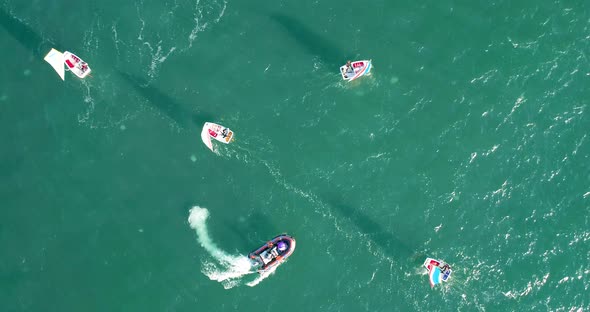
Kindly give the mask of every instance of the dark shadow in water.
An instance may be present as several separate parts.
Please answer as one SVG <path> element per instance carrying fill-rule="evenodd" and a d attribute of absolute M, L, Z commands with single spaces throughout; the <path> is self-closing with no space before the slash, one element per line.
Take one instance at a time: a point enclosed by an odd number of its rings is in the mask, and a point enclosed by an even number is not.
<path fill-rule="evenodd" d="M 11 15 L 3 9 L 0 9 L 0 25 L 4 30 L 24 47 L 36 56 L 37 58 L 42 57 L 49 51 L 52 45 L 52 42 L 47 42 L 46 47 L 42 47 L 44 44 L 44 40 L 31 28 Z"/>
<path fill-rule="evenodd" d="M 280 13 L 275 13 L 270 15 L 271 19 L 279 24 L 298 42 L 307 50 L 311 53 L 320 57 L 323 63 L 330 67 L 339 67 L 345 62 L 346 58 L 349 54 L 343 51 L 326 39 L 312 31 L 306 26 L 297 20 L 289 16 L 284 15 Z"/>
<path fill-rule="evenodd" d="M 184 128 L 188 127 L 191 123 L 195 125 L 200 129 L 205 122 L 210 121 L 214 121 L 214 116 L 206 112 L 193 113 L 188 110 L 175 100 L 155 87 L 150 85 L 145 79 L 117 70 L 117 73 L 127 82 L 153 106 L 165 114 L 179 125 Z"/>
<path fill-rule="evenodd" d="M 387 255 L 396 259 L 406 259 L 411 258 L 415 260 L 419 260 L 415 251 L 397 236 L 384 229 L 383 226 L 373 220 L 364 214 L 358 209 L 354 208 L 335 196 L 327 197 L 327 203 L 356 225 L 360 232 L 365 235 L 372 241 Z"/>

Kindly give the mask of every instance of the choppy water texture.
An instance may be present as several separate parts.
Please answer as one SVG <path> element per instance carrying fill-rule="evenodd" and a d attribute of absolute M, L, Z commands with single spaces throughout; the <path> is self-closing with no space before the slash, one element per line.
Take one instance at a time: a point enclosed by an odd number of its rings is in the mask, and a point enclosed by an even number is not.
<path fill-rule="evenodd" d="M 590 76 L 590 9 L 588 1 L 498 1 L 475 3 L 447 1 L 235 1 L 231 0 L 35 1 L 1 0 L 0 5 L 0 44 L 3 63 L 0 72 L 0 207 L 0 299 L 3 311 L 410 311 L 504 311 L 523 310 L 590 311 L 590 217 L 588 88 Z M 283 231 L 297 238 L 297 249 L 287 263 L 265 278 L 240 271 L 241 257 Z M 68 73 L 64 83 L 42 59 L 51 47 L 76 53 L 92 66 L 92 76 L 82 81 Z M 200 141 L 200 128 L 206 120 L 226 125 L 236 132 L 236 141 L 212 154 Z M 427 256 L 443 259 L 455 267 L 451 281 L 432 290 L 420 264 Z M 337 68 L 348 59 L 373 59 L 372 75 L 350 83 L 342 83 Z M 195 206 L 206 208 L 206 214 L 197 219 L 189 210 Z"/>

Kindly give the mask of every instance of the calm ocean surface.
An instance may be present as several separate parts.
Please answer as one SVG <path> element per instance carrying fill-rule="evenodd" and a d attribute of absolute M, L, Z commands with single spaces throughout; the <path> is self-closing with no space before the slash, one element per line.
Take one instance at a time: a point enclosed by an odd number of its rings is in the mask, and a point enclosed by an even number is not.
<path fill-rule="evenodd" d="M 590 1 L 283 1 L 183 0 L 78 1 L 0 0 L 0 215 L 0 311 L 586 311 L 590 310 L 590 175 L 589 164 Z M 245 273 L 242 256 L 284 231 L 298 239 L 295 253 L 269 276 Z M 42 58 L 52 48 L 74 52 L 90 64 L 93 76 L 81 80 L 67 72 L 63 82 Z M 213 153 L 201 143 L 200 130 L 206 120 L 234 129 L 236 140 Z M 445 260 L 454 267 L 451 280 L 431 290 L 422 263 L 427 256 Z M 337 69 L 348 60 L 373 59 L 372 75 L 345 84 Z"/>

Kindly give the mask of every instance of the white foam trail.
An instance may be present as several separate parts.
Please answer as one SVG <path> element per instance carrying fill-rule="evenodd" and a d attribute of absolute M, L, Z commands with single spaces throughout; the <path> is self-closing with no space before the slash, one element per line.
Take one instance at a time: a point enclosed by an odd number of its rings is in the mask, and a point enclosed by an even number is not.
<path fill-rule="evenodd" d="M 195 229 L 200 245 L 217 261 L 213 262 L 204 262 L 202 272 L 212 280 L 222 283 L 225 289 L 232 288 L 240 284 L 242 276 L 255 273 L 257 271 L 253 271 L 252 262 L 246 256 L 238 255 L 232 255 L 219 248 L 211 239 L 208 233 L 207 228 L 206 221 L 209 216 L 209 211 L 205 208 L 195 206 L 190 211 L 188 220 L 191 228 Z M 260 275 L 253 281 L 246 285 L 253 287 L 270 275 L 274 269 Z"/>
<path fill-rule="evenodd" d="M 228 254 L 216 246 L 212 241 L 208 234 L 207 228 L 206 221 L 209 216 L 209 211 L 205 208 L 194 206 L 190 211 L 188 220 L 191 228 L 195 229 L 197 234 L 199 243 L 215 258 L 223 264 L 227 264 L 231 263 L 234 257 Z"/>
<path fill-rule="evenodd" d="M 257 285 L 269 276 L 275 272 L 278 267 L 279 266 L 275 266 L 267 271 L 263 272 L 252 281 L 247 283 L 248 286 L 253 287 Z"/>

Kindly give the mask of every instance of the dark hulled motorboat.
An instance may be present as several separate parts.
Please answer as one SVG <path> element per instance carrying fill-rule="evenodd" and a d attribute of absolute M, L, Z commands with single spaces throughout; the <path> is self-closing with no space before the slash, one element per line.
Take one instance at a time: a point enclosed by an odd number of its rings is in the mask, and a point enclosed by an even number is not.
<path fill-rule="evenodd" d="M 257 271 L 261 273 L 279 265 L 285 261 L 294 251 L 296 244 L 295 239 L 288 235 L 284 234 L 277 236 L 265 244 L 249 254 L 249 258 L 254 261 Z"/>

